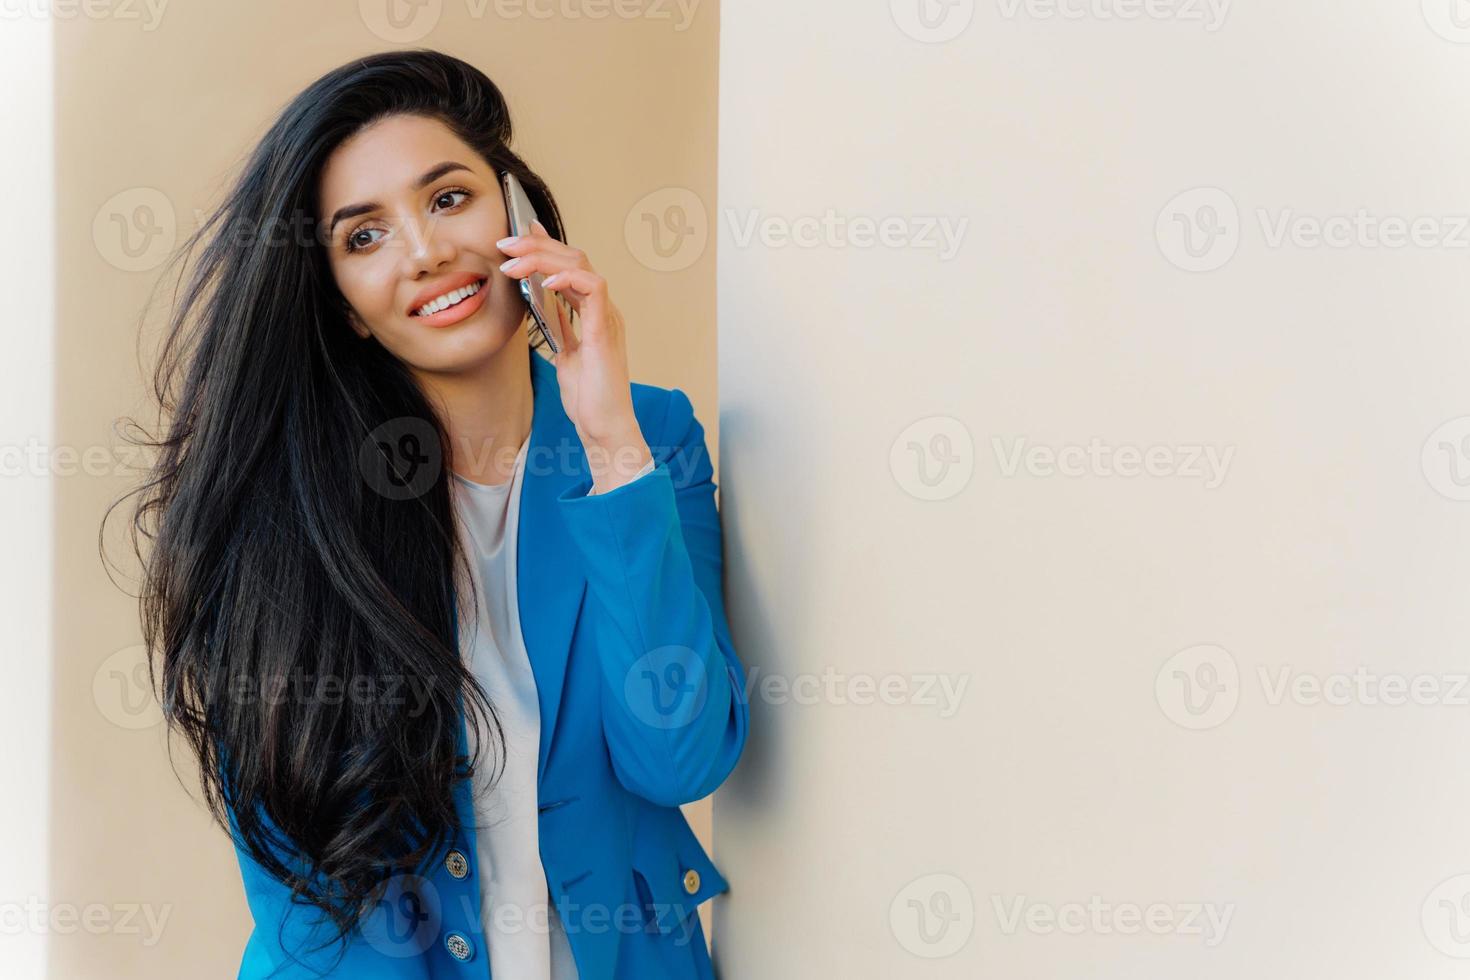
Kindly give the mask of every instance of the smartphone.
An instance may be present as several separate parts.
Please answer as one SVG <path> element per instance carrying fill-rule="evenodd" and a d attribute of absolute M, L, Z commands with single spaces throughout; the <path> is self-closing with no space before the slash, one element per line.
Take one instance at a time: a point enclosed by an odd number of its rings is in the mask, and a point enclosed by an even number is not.
<path fill-rule="evenodd" d="M 517 279 L 520 291 L 534 322 L 533 328 L 541 333 L 552 353 L 560 353 L 564 347 L 556 293 L 545 291 L 543 284 L 545 277 L 540 271 L 530 275 Z M 531 224 L 536 215 L 531 202 L 519 180 L 508 170 L 500 174 L 511 236 L 521 236 L 531 234 Z"/>

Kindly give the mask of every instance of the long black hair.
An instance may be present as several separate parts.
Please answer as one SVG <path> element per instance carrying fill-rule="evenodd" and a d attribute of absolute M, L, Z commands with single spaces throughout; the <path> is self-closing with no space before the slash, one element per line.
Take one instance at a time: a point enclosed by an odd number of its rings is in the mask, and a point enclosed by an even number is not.
<path fill-rule="evenodd" d="M 559 212 L 548 188 L 509 147 L 513 131 L 506 101 L 487 75 L 457 58 L 420 48 L 359 58 L 320 77 L 286 106 L 254 149 L 221 205 L 172 258 L 166 270 L 201 253 L 171 314 L 152 381 L 165 435 L 146 442 L 155 457 L 132 521 L 132 540 L 143 567 L 140 612 L 151 677 L 171 730 L 182 735 L 198 761 L 205 804 L 224 830 L 235 817 L 239 844 L 272 876 L 329 917 L 337 940 L 348 934 L 391 874 L 417 873 L 460 828 L 451 787 L 480 763 L 458 751 L 460 711 L 482 750 L 487 727 L 504 743 L 493 705 L 461 659 L 456 640 L 455 582 L 468 580 L 468 560 L 453 529 L 447 430 L 404 365 L 374 339 L 361 340 L 346 322 L 347 304 L 329 272 L 323 233 L 299 234 L 300 225 L 318 219 L 317 178 L 333 149 L 368 125 L 397 113 L 439 120 L 494 168 L 516 173 L 550 235 L 564 240 Z M 413 435 L 440 464 L 405 477 L 396 448 Z M 140 532 L 153 544 L 146 558 L 137 547 Z"/>

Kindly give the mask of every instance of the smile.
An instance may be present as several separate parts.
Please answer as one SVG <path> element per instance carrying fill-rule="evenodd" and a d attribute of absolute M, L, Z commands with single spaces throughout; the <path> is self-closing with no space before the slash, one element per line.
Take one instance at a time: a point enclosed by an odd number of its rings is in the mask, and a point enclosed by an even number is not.
<path fill-rule="evenodd" d="M 412 315 L 418 317 L 427 317 L 456 306 L 480 292 L 486 282 L 483 278 L 468 285 L 442 295 L 413 311 Z"/>

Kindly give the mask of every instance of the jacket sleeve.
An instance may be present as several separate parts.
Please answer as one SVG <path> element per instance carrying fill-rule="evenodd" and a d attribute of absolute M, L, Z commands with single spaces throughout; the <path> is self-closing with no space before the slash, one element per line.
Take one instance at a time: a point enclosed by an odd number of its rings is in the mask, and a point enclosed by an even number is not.
<path fill-rule="evenodd" d="M 632 479 L 637 479 L 647 474 L 653 470 L 657 462 L 657 459 L 650 459 L 634 476 Z M 592 496 L 598 493 L 595 486 L 587 491 L 587 496 Z"/>
<path fill-rule="evenodd" d="M 663 430 L 650 447 L 656 464 L 650 472 L 606 493 L 589 496 L 590 478 L 565 490 L 557 503 L 581 555 L 597 614 L 592 621 L 603 673 L 602 698 L 603 727 L 615 775 L 628 790 L 659 805 L 674 806 L 707 797 L 734 768 L 746 740 L 749 714 L 742 681 L 743 670 L 730 637 L 722 594 L 722 533 L 714 495 L 716 487 L 703 430 L 684 391 L 672 389 Z"/>

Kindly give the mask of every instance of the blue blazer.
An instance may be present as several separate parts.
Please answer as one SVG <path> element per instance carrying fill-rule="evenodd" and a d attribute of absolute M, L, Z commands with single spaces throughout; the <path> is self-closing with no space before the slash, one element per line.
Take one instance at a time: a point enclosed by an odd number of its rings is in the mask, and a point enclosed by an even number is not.
<path fill-rule="evenodd" d="M 712 793 L 735 767 L 747 737 L 748 709 L 722 600 L 722 536 L 704 431 L 683 391 L 633 383 L 632 394 L 637 421 L 657 463 L 652 471 L 606 494 L 586 496 L 593 483 L 579 438 L 561 403 L 554 365 L 532 350 L 533 422 L 522 484 L 516 565 L 522 631 L 537 686 L 541 720 L 538 768 L 540 850 L 550 894 L 564 925 L 581 980 L 713 979 L 696 906 L 729 888 L 677 807 Z M 332 934 L 316 908 L 289 903 L 289 892 L 244 853 L 232 810 L 231 829 L 254 926 L 240 966 L 239 980 L 329 976 L 361 980 L 432 980 L 489 977 L 473 829 L 459 835 L 420 876 L 400 875 L 342 945 L 311 950 Z M 469 782 L 457 783 L 456 806 L 466 828 L 474 822 Z M 461 710 L 459 751 L 467 745 Z"/>

